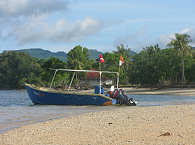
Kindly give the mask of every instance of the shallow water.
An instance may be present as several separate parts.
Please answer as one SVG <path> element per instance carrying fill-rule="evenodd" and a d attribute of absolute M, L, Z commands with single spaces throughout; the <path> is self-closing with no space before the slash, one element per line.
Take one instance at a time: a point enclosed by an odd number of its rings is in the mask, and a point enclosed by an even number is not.
<path fill-rule="evenodd" d="M 111 110 L 117 108 L 116 106 L 70 106 L 42 105 L 33 105 L 27 94 L 25 90 L 0 90 L 0 133 L 15 128 L 28 124 L 55 119 L 58 118 L 67 117 L 81 114 L 85 113 L 101 111 L 107 110 Z M 190 104 L 195 103 L 195 97 L 177 96 L 154 95 L 129 95 L 127 96 L 135 98 L 138 102 L 138 106 L 152 106 L 165 105 L 186 104 Z"/>
<path fill-rule="evenodd" d="M 138 102 L 137 106 L 157 106 L 170 105 L 174 105 L 191 104 L 195 104 L 195 96 L 177 96 L 161 95 L 127 95 L 130 97 L 135 98 L 136 102 L 137 100 Z"/>
<path fill-rule="evenodd" d="M 33 105 L 27 94 L 25 90 L 0 90 L 0 133 L 15 128 L 28 124 L 45 121 L 53 119 L 72 116 L 81 114 L 86 113 L 93 112 L 102 111 L 110 109 L 114 109 L 114 106 L 68 106 L 58 105 L 60 106 L 52 105 Z"/>

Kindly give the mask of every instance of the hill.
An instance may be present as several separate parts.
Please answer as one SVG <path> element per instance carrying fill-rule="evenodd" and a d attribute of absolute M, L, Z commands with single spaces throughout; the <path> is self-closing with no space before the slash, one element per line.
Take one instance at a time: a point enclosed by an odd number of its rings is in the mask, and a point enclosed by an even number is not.
<path fill-rule="evenodd" d="M 63 61 L 65 61 L 67 57 L 67 54 L 65 52 L 61 51 L 54 53 L 56 52 L 53 52 L 39 48 L 33 48 L 29 49 L 25 49 L 17 50 L 15 51 L 22 52 L 26 53 L 32 56 L 33 57 L 41 59 L 46 59 L 51 57 L 55 57 Z"/>
<path fill-rule="evenodd" d="M 62 51 L 56 52 L 51 52 L 51 51 L 40 48 L 32 48 L 30 49 L 25 49 L 17 50 L 15 51 L 22 52 L 23 52 L 28 54 L 33 57 L 41 59 L 47 59 L 51 57 L 55 57 L 63 61 L 66 61 L 67 59 L 67 53 Z M 100 55 L 98 54 L 102 54 L 104 53 L 95 49 L 89 49 L 90 58 L 93 59 L 94 59 L 98 56 Z M 129 55 L 133 55 L 136 53 L 133 51 L 128 52 L 131 54 Z"/>
<path fill-rule="evenodd" d="M 46 59 L 51 57 L 55 57 L 63 61 L 66 61 L 67 57 L 67 54 L 66 53 L 62 51 L 56 52 L 52 52 L 48 50 L 46 50 L 39 48 L 33 48 L 29 49 L 25 49 L 17 50 L 15 51 L 22 52 L 26 53 L 32 56 L 33 57 L 41 59 Z M 93 59 L 93 58 L 95 59 L 98 55 L 102 53 L 103 52 L 98 51 L 94 49 L 89 49 L 90 58 Z"/>

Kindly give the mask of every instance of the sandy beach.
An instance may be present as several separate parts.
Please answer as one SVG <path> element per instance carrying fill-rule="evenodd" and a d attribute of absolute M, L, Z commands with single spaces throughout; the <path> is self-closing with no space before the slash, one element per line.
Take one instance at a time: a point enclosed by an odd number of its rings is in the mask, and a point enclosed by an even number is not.
<path fill-rule="evenodd" d="M 141 145 L 195 145 L 195 104 L 191 105 L 180 105 L 164 106 L 142 107 L 135 107 L 121 106 L 109 111 L 106 111 L 89 113 L 77 116 L 60 119 L 39 123 L 25 126 L 7 132 L 0 135 L 0 145 L 78 145 Z M 147 94 L 156 92 L 156 94 L 161 93 L 163 94 L 172 93 L 172 95 L 184 95 L 195 96 L 195 89 L 180 89 L 160 90 L 156 90 L 138 89 L 140 90 L 127 89 L 134 94 L 138 94 L 143 93 Z"/>
<path fill-rule="evenodd" d="M 153 88 L 125 88 L 123 89 L 127 92 L 125 93 L 132 94 L 138 94 L 143 95 L 143 94 L 147 95 L 145 94 L 152 95 L 166 95 L 181 96 L 195 96 L 195 88 L 165 88 L 161 89 Z"/>

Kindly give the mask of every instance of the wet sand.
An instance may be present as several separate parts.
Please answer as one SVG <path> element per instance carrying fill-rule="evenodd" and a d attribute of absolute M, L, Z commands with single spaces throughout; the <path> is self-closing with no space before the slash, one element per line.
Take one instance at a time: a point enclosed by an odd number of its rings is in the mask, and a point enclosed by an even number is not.
<path fill-rule="evenodd" d="M 125 92 L 128 94 L 138 94 L 143 95 L 141 94 L 148 95 L 146 94 L 151 95 L 166 95 L 181 96 L 195 96 L 195 88 L 166 88 L 162 89 L 150 88 L 124 88 Z"/>
<path fill-rule="evenodd" d="M 195 88 L 164 88 L 160 89 L 156 88 L 137 88 L 132 87 L 128 88 L 121 88 L 124 89 L 126 94 L 132 94 L 149 95 L 165 95 L 182 96 L 195 96 Z M 90 90 L 84 90 L 81 92 L 86 93 L 90 93 L 95 91 L 92 89 Z M 105 88 L 105 92 L 109 91 L 111 89 L 109 88 Z"/>
<path fill-rule="evenodd" d="M 82 115 L 49 121 L 21 127 L 2 134 L 0 134 L 0 145 L 38 145 L 36 144 L 45 145 L 88 145 L 88 144 L 95 145 L 124 145 L 128 144 L 133 145 L 195 145 L 195 105 L 174 105 L 172 106 L 164 106 L 142 107 L 131 107 L 121 106 L 116 109 L 107 111 L 87 113 Z M 164 91 L 165 95 L 168 92 L 177 95 L 179 94 L 184 95 L 195 95 L 191 89 L 187 92 L 175 89 Z M 143 93 L 144 91 L 139 91 Z M 147 90 L 145 92 L 147 95 Z"/>

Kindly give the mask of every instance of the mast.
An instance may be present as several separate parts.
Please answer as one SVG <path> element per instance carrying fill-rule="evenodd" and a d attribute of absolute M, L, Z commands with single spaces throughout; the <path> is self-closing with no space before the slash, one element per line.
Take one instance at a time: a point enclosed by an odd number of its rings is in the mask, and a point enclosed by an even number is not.
<path fill-rule="evenodd" d="M 100 74 L 100 89 L 99 93 L 101 94 L 101 76 L 102 72 L 100 70 L 99 76 Z"/>

